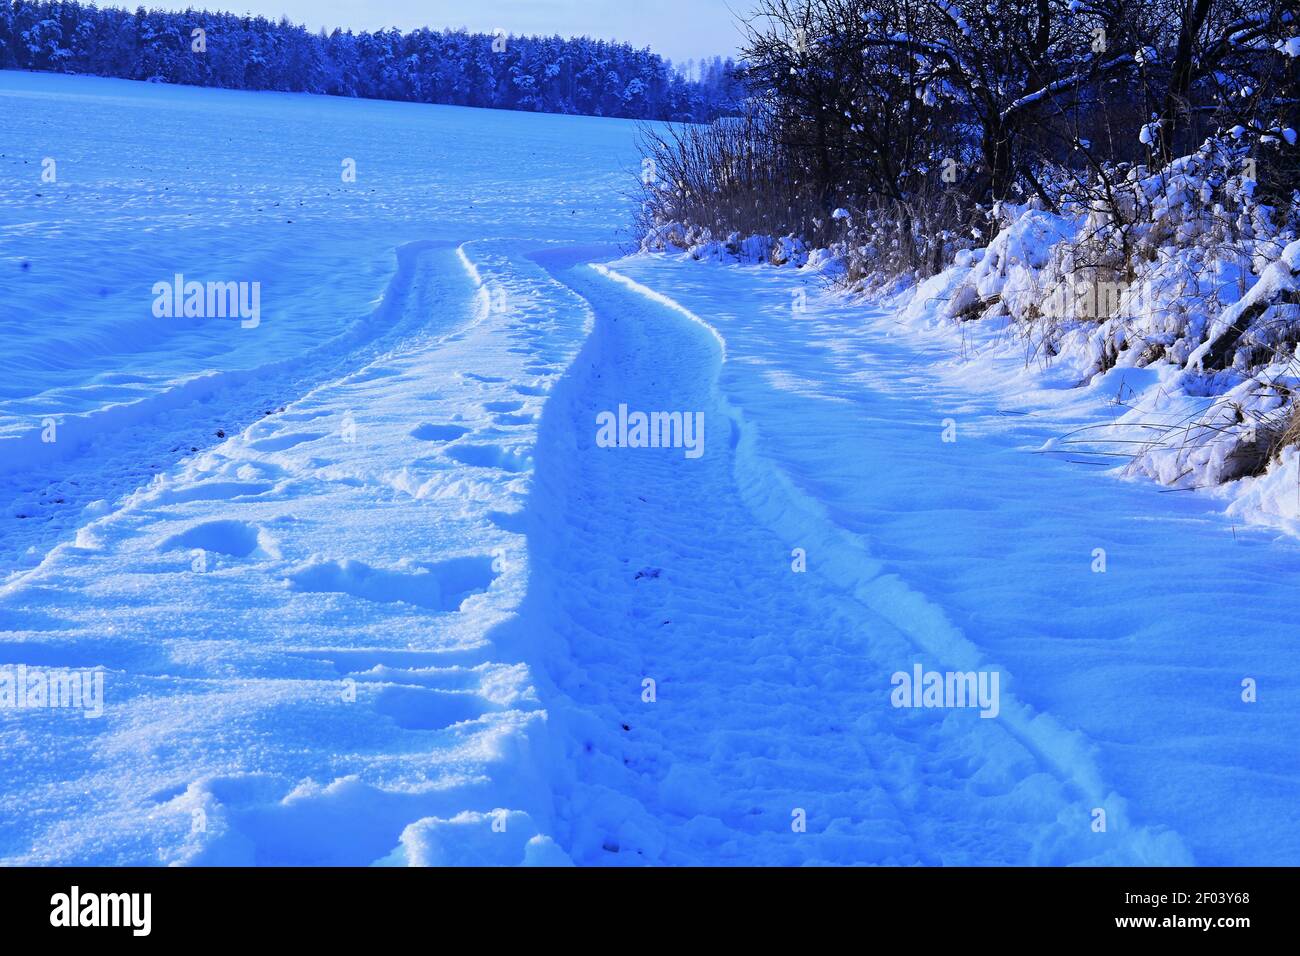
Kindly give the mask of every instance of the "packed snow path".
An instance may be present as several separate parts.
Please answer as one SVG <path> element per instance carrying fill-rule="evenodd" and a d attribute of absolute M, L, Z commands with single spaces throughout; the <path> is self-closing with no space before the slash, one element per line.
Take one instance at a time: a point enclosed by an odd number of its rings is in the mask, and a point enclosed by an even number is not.
<path fill-rule="evenodd" d="M 1032 454 L 1045 442 L 1083 424 L 1107 420 L 1106 399 L 1126 389 L 1123 369 L 1082 390 L 1029 374 L 1015 351 L 992 364 L 963 362 L 967 331 L 949 326 L 915 333 L 888 310 L 851 304 L 790 270 L 692 264 L 650 257 L 620 261 L 614 268 L 707 320 L 728 342 L 718 388 L 744 422 L 737 473 L 743 497 L 756 517 L 780 532 L 785 545 L 806 547 L 810 569 L 893 621 L 937 668 L 995 666 L 1001 670 L 1003 691 L 1033 709 L 1027 713 L 1007 703 L 997 721 L 1096 800 L 1122 846 L 1095 859 L 1219 863 L 1295 860 L 1300 853 L 1293 834 L 1278 831 L 1300 793 L 1300 715 L 1296 708 L 1300 648 L 1295 639 L 1290 598 L 1300 580 L 1300 550 L 1291 537 L 1233 526 L 1212 496 L 1164 493 L 1144 482 L 1124 483 L 1072 458 Z M 1058 863 L 1088 856 L 1088 844 L 1045 854 Z M 1246 703 L 1242 684 L 1246 680 L 1271 694 Z M 867 626 L 867 644 L 880 646 L 879 628 Z M 890 671 L 907 667 L 892 650 Z"/>
<path fill-rule="evenodd" d="M 767 497 L 755 510 L 785 512 L 779 474 L 745 474 L 752 441 L 717 389 L 725 346 L 710 328 L 646 290 L 617 281 L 617 274 L 580 265 L 565 269 L 559 257 L 542 257 L 595 313 L 595 331 L 548 407 L 539 447 L 533 580 L 521 620 L 550 623 L 552 645 L 542 657 L 566 702 L 552 708 L 552 720 L 563 726 L 575 781 L 558 803 L 570 854 L 582 863 L 818 862 L 939 863 L 1072 862 L 1091 859 L 1137 862 L 1177 846 L 1138 829 L 1109 839 L 1088 832 L 1089 808 L 1119 801 L 1103 791 L 1087 756 L 1074 748 L 1053 758 L 1041 749 L 1053 731 L 1033 726 L 1006 696 L 1001 719 L 983 720 L 972 709 L 944 717 L 892 709 L 886 691 L 892 671 L 944 662 L 925 648 L 944 639 L 934 611 L 926 607 L 900 628 L 819 567 L 836 528 L 804 527 L 814 571 L 796 572 L 791 547 L 745 506 L 747 494 Z M 702 410 L 711 430 L 705 455 L 692 461 L 679 449 L 600 448 L 593 439 L 596 415 L 621 405 L 640 410 Z M 970 648 L 953 645 L 948 663 L 970 666 Z M 794 823 L 802 817 L 815 822 L 803 833 Z M 653 701 L 642 689 L 652 679 Z"/>

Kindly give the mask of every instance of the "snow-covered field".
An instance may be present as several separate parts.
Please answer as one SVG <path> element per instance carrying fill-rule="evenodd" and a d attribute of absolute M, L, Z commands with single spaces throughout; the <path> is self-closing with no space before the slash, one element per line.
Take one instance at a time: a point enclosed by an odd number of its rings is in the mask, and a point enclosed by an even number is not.
<path fill-rule="evenodd" d="M 632 125 L 620 121 L 163 87 L 97 79 L 0 73 L 0 621 L 0 753 L 0 858 L 6 862 L 188 864 L 1300 863 L 1294 808 L 1300 792 L 1300 651 L 1292 624 L 1300 555 L 1295 539 L 1237 525 L 1211 496 L 1172 493 L 1036 449 L 1102 414 L 1097 395 L 1144 371 L 1119 368 L 1087 390 L 1062 391 L 1002 349 L 973 367 L 960 331 L 843 300 L 798 271 L 619 256 L 637 158 Z M 155 317 L 153 286 L 179 273 L 198 281 L 260 282 L 260 320 Z M 916 668 L 997 676 L 995 707 L 898 708 L 892 677 Z M 703 449 L 607 447 L 596 423 L 621 407 L 703 421 Z M 58 675 L 85 679 L 82 707 L 45 707 L 13 693 L 18 674 L 31 689 Z"/>
<path fill-rule="evenodd" d="M 3 228 L 0 331 L 11 345 L 0 357 L 0 502 L 29 519 L 6 527 L 0 553 L 0 578 L 38 563 L 57 538 L 75 531 L 81 508 L 133 489 L 195 447 L 209 446 L 218 428 L 227 432 L 386 351 L 430 320 L 403 312 L 399 300 L 409 289 L 416 244 L 521 235 L 540 240 L 617 241 L 626 215 L 621 197 L 636 159 L 630 123 L 304 96 L 174 88 L 114 80 L 6 72 L 0 75 L 0 224 Z M 153 285 L 179 275 L 189 282 L 260 282 L 260 316 L 256 327 L 202 318 L 155 318 Z M 54 463 L 82 453 L 90 442 L 100 464 L 73 477 Z M 39 469 L 46 482 L 12 485 L 3 476 Z M 56 442 L 42 442 L 43 421 L 57 419 Z M 436 319 L 452 325 L 464 316 L 438 305 Z M 44 160 L 53 160 L 54 183 L 43 182 Z M 145 418 L 157 427 L 133 428 Z"/>

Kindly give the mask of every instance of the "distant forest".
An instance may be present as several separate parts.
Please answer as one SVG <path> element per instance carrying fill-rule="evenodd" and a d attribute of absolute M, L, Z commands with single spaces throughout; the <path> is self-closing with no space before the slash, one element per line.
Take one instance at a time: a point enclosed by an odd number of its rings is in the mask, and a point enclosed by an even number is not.
<path fill-rule="evenodd" d="M 701 122 L 732 111 L 741 92 L 732 61 L 715 58 L 683 71 L 646 48 L 586 38 L 534 37 L 474 34 L 461 30 L 434 30 L 313 33 L 288 21 L 201 11 L 122 10 L 72 2 L 35 2 L 0 0 L 0 68 L 72 73 L 233 89 L 286 91 L 544 112 Z"/>

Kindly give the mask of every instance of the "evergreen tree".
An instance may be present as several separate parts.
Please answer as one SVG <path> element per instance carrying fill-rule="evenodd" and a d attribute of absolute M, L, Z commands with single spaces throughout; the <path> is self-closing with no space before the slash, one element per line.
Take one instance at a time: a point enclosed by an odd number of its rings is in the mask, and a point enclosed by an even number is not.
<path fill-rule="evenodd" d="M 696 81 L 647 49 L 586 38 L 493 36 L 457 30 L 434 30 L 312 33 L 286 20 L 199 11 L 128 10 L 60 0 L 0 0 L 0 68 L 93 74 L 151 81 L 254 90 L 277 90 L 551 112 L 608 115 L 653 120 L 704 121 L 735 110 L 740 90 L 732 62 L 715 59 Z"/>

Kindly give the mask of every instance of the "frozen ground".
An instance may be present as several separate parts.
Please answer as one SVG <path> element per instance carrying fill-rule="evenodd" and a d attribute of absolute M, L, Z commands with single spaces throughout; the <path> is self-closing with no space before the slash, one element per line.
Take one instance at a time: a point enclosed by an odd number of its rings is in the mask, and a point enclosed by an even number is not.
<path fill-rule="evenodd" d="M 8 862 L 237 863 L 1288 863 L 1300 860 L 1293 810 L 1300 791 L 1300 654 L 1288 614 L 1300 559 L 1294 540 L 1234 526 L 1212 498 L 1159 491 L 1035 449 L 1096 415 L 1096 399 L 1071 401 L 1002 354 L 973 373 L 953 335 L 836 298 L 795 272 L 617 256 L 634 129 L 620 122 L 0 74 L 0 323 L 9 345 L 0 368 L 0 554 L 0 665 L 102 670 L 105 713 L 0 707 L 0 858 Z M 264 281 L 262 325 L 153 319 L 149 286 L 174 274 Z M 1000 673 L 1000 713 L 891 707 L 890 676 L 919 665 Z M 706 453 L 598 446 L 595 416 L 619 408 L 703 412 Z M 183 132 L 195 123 L 220 133 L 196 153 Z M 39 183 L 40 158 L 64 156 L 56 185 Z M 339 182 L 341 158 L 357 157 L 357 183 Z M 58 420 L 58 442 L 39 441 L 44 418 Z M 1258 682 L 1258 702 L 1241 701 L 1245 677 Z"/>

